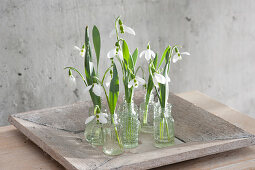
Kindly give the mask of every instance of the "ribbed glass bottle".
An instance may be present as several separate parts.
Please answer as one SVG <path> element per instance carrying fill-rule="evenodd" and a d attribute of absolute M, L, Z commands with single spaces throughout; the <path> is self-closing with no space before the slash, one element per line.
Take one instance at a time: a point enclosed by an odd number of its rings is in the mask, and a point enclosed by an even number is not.
<path fill-rule="evenodd" d="M 174 120 L 172 116 L 171 115 L 171 104 L 168 103 L 165 108 L 161 108 L 160 104 L 157 103 L 157 104 L 154 111 L 154 145 L 159 148 L 170 146 L 174 144 Z"/>
<path fill-rule="evenodd" d="M 122 140 L 124 148 L 134 148 L 138 146 L 138 137 L 139 127 L 140 123 L 138 119 L 138 110 L 136 109 L 135 108 L 133 101 L 130 103 L 124 102 L 122 111 L 120 114 L 120 121 L 122 128 Z"/>

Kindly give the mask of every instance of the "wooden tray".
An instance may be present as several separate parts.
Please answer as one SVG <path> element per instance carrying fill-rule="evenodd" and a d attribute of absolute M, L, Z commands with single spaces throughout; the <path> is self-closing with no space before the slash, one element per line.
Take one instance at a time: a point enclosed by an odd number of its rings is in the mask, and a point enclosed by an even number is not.
<path fill-rule="evenodd" d="M 173 94 L 169 95 L 169 102 L 173 105 L 172 110 L 172 114 L 175 120 L 176 144 L 170 147 L 158 149 L 153 146 L 153 136 L 146 134 L 140 134 L 139 139 L 140 144 L 137 148 L 126 150 L 125 153 L 119 156 L 108 156 L 103 154 L 101 147 L 93 147 L 83 139 L 84 122 L 88 114 L 88 109 L 92 104 L 89 102 L 82 102 L 68 106 L 58 107 L 23 113 L 16 114 L 9 117 L 9 122 L 15 126 L 30 139 L 67 169 L 145 169 L 157 167 L 183 161 L 217 153 L 235 149 L 248 146 L 255 144 L 255 137 L 234 125 L 195 105 Z M 143 99 L 143 93 L 136 93 L 135 99 L 135 103 L 139 104 Z"/>

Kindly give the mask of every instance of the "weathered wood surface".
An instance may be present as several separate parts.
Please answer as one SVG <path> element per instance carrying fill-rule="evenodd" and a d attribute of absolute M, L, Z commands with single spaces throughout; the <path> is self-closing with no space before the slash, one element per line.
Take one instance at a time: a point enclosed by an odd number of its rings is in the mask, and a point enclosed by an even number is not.
<path fill-rule="evenodd" d="M 204 119 L 198 119 L 200 122 L 199 126 L 195 125 L 193 130 L 188 131 L 188 133 L 183 131 L 182 124 L 177 122 L 182 120 L 176 115 L 176 127 L 177 137 L 182 140 L 189 142 L 184 144 L 180 144 L 170 147 L 162 149 L 157 149 L 153 147 L 152 142 L 153 140 L 143 140 L 145 141 L 151 141 L 151 143 L 147 143 L 140 139 L 141 143 L 138 148 L 129 150 L 123 155 L 116 157 L 112 157 L 102 154 L 101 148 L 95 148 L 83 141 L 83 134 L 79 133 L 84 127 L 84 120 L 73 118 L 72 119 L 75 123 L 70 122 L 66 123 L 61 121 L 61 119 L 65 120 L 71 117 L 84 113 L 88 104 L 84 103 L 80 103 L 75 105 L 55 108 L 14 115 L 10 117 L 10 122 L 13 124 L 41 148 L 67 168 L 72 169 L 118 168 L 126 169 L 127 168 L 142 169 L 156 167 L 178 162 L 208 155 L 247 146 L 254 144 L 254 137 L 233 125 L 215 116 L 212 119 L 221 125 L 223 131 L 219 128 L 215 130 L 210 128 L 207 121 L 205 121 L 206 125 L 203 124 Z M 176 96 L 171 96 L 170 99 L 173 104 L 173 116 L 177 110 L 187 121 L 182 121 L 182 123 L 188 123 L 184 127 L 193 129 L 193 122 L 189 124 L 190 116 L 197 116 L 201 114 L 205 118 L 210 113 L 188 102 L 183 100 Z M 52 115 L 55 113 L 58 115 L 56 122 L 47 118 L 47 114 Z M 224 130 L 226 133 L 226 138 L 229 140 L 224 140 Z M 184 107 L 178 103 L 184 103 L 186 107 Z M 213 140 L 214 137 L 222 140 Z M 200 130 L 199 127 L 205 128 L 206 132 L 204 129 Z M 65 111 L 63 115 L 61 113 L 63 109 Z M 189 132 L 194 132 L 194 134 L 190 134 Z M 188 110 L 190 114 L 186 114 Z M 220 135 L 216 134 L 220 131 Z M 225 124 L 224 126 L 220 124 Z M 184 135 L 179 133 L 184 133 Z"/>

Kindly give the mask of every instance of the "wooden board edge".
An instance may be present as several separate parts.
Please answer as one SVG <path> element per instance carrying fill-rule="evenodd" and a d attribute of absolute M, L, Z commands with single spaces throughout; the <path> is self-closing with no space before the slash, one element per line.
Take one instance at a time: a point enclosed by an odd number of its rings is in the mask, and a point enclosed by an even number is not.
<path fill-rule="evenodd" d="M 28 138 L 40 148 L 49 155 L 55 160 L 65 167 L 66 168 L 72 170 L 77 170 L 73 165 L 58 153 L 53 150 L 55 149 L 53 149 L 42 140 L 35 134 L 30 131 L 29 131 L 16 119 L 20 119 L 15 117 L 14 118 L 11 114 L 8 119 L 9 123 L 10 123 L 14 126 L 20 131 Z"/>
<path fill-rule="evenodd" d="M 226 141 L 232 141 L 232 142 L 216 145 L 210 147 L 206 147 L 190 151 L 183 152 L 176 155 L 165 156 L 160 158 L 152 159 L 145 161 L 140 162 L 121 166 L 122 167 L 113 167 L 113 169 L 122 169 L 126 170 L 131 169 L 148 169 L 155 168 L 181 162 L 198 158 L 224 152 L 241 148 L 250 146 L 255 144 L 255 139 L 254 137 L 252 138 L 235 139 L 227 140 L 223 140 Z M 150 157 L 151 152 L 147 152 L 142 156 L 146 157 Z M 140 157 L 140 154 L 136 156 Z M 208 142 L 211 143 L 215 143 L 213 142 Z M 178 158 L 173 158 L 176 157 Z"/>

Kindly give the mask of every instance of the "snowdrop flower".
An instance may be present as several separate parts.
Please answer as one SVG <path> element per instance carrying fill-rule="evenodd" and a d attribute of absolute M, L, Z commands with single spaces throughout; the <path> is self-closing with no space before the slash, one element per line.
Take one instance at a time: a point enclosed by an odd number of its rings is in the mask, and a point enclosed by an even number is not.
<path fill-rule="evenodd" d="M 173 57 L 173 61 L 172 59 L 173 63 L 175 63 L 180 60 L 182 60 L 182 56 L 180 55 L 190 55 L 190 53 L 188 52 L 181 52 L 183 53 L 177 52 Z"/>
<path fill-rule="evenodd" d="M 92 88 L 93 94 L 94 92 L 97 96 L 101 96 L 102 92 L 103 91 L 101 86 L 98 84 L 94 83 L 94 85 L 93 90 Z M 83 89 L 84 93 L 89 91 L 92 87 L 93 85 L 91 85 L 87 86 L 84 90 Z"/>
<path fill-rule="evenodd" d="M 84 57 L 85 55 L 85 44 L 84 46 L 83 44 L 82 49 L 77 46 L 74 46 L 74 48 L 80 52 L 81 57 Z"/>
<path fill-rule="evenodd" d="M 103 90 L 102 89 L 101 85 L 95 84 L 94 83 L 93 91 L 97 96 L 101 96 Z"/>
<path fill-rule="evenodd" d="M 169 76 L 165 77 L 163 75 L 156 73 L 154 73 L 153 77 L 153 81 L 154 85 L 158 88 L 158 86 L 159 88 L 158 83 L 163 84 L 167 84 L 165 83 L 170 82 L 170 78 L 168 77 Z"/>
<path fill-rule="evenodd" d="M 85 122 L 85 124 L 87 124 L 93 120 L 95 117 L 100 123 L 105 124 L 107 123 L 107 119 L 108 115 L 105 113 L 101 113 L 97 114 L 98 116 L 98 118 L 94 115 L 87 118 Z"/>
<path fill-rule="evenodd" d="M 153 60 L 155 58 L 155 54 L 151 49 L 150 51 L 150 46 L 148 42 L 147 49 L 141 52 L 139 56 L 140 58 L 144 55 L 146 60 L 148 61 L 152 58 Z"/>
<path fill-rule="evenodd" d="M 72 83 L 76 84 L 76 80 L 74 76 L 72 75 L 69 76 L 69 77 Z"/>
<path fill-rule="evenodd" d="M 89 61 L 90 75 L 93 71 L 94 66 L 93 62 L 91 62 Z"/>
<path fill-rule="evenodd" d="M 135 87 L 133 88 L 137 88 L 139 86 L 139 82 L 142 86 L 143 85 L 147 82 L 145 80 L 137 76 L 135 77 L 137 78 L 132 79 L 128 84 L 128 88 Z"/>
<path fill-rule="evenodd" d="M 123 24 L 124 34 L 126 32 L 130 34 L 135 36 L 135 32 L 132 28 L 127 26 Z"/>
<path fill-rule="evenodd" d="M 123 24 L 121 20 L 119 18 L 118 22 L 119 20 L 118 25 L 120 27 L 117 27 L 117 32 L 120 33 L 118 32 L 123 33 L 128 33 L 135 36 L 135 32 L 132 28 L 127 26 Z M 116 32 L 115 28 L 114 30 L 112 30 L 109 36 L 111 38 Z"/>
<path fill-rule="evenodd" d="M 114 58 L 116 55 L 119 56 L 120 59 L 123 60 L 123 55 L 121 50 L 119 49 L 117 52 L 116 48 L 111 50 L 107 53 L 107 57 L 110 58 Z"/>

